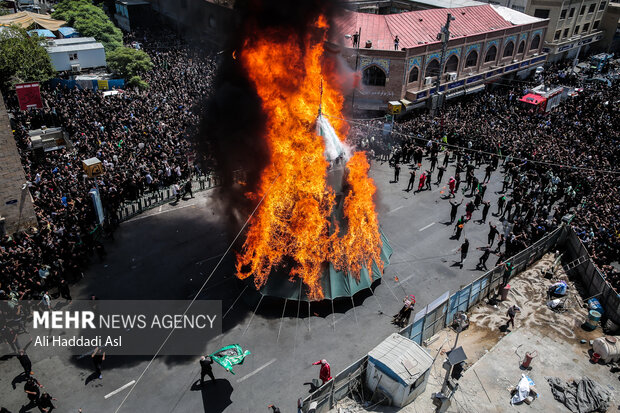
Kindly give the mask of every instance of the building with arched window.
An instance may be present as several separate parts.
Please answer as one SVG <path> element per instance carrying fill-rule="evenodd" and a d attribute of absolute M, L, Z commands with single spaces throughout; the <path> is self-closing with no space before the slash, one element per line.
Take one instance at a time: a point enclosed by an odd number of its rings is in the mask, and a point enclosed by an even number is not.
<path fill-rule="evenodd" d="M 357 109 L 386 110 L 388 101 L 407 100 L 413 107 L 423 105 L 429 97 L 440 93 L 449 98 L 475 92 L 484 89 L 484 85 L 506 76 L 524 75 L 546 61 L 546 54 L 541 51 L 549 20 L 530 16 L 500 6 L 484 5 L 446 9 L 430 9 L 383 15 L 346 11 L 336 18 L 335 33 L 339 33 L 338 39 L 331 39 L 331 49 L 339 52 L 353 69 L 357 67 L 361 81 L 349 97 Z M 450 27 L 450 37 L 445 54 L 442 58 L 442 43 L 437 40 L 437 34 L 441 27 L 436 22 L 445 22 L 448 12 L 453 16 Z M 359 47 L 354 47 L 351 36 L 361 28 Z M 398 50 L 394 49 L 394 37 L 399 36 Z"/>

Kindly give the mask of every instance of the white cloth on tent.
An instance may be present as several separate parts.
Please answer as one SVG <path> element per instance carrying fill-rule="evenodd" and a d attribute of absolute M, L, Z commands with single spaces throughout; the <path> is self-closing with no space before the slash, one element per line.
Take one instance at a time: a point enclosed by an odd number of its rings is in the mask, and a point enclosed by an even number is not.
<path fill-rule="evenodd" d="M 319 115 L 317 119 L 317 134 L 323 137 L 325 144 L 325 150 L 324 154 L 326 159 L 329 161 L 333 161 L 342 156 L 346 162 L 351 156 L 351 151 L 339 138 L 329 121 L 323 115 Z"/>

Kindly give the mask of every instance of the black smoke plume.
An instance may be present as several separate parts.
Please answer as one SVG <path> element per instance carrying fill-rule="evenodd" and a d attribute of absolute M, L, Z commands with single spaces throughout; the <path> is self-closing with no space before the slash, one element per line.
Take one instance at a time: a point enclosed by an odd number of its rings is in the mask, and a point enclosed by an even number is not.
<path fill-rule="evenodd" d="M 235 58 L 246 41 L 251 42 L 255 33 L 277 29 L 285 29 L 279 32 L 298 34 L 290 37 L 303 39 L 305 32 L 320 15 L 330 18 L 334 11 L 334 2 L 327 0 L 238 0 L 235 5 L 237 17 L 237 27 L 231 27 L 227 45 L 219 55 L 218 70 L 212 96 L 207 102 L 199 136 L 199 149 L 204 154 L 212 155 L 217 163 L 217 173 L 221 176 L 222 184 L 217 193 L 221 212 L 231 219 L 231 224 L 238 228 L 254 206 L 254 202 L 248 200 L 244 195 L 247 191 L 253 191 L 258 185 L 261 172 L 270 160 L 269 153 L 264 136 L 266 117 L 261 108 L 261 102 L 240 61 Z M 235 185 L 234 178 L 236 170 L 243 170 L 245 174 L 245 186 Z"/>

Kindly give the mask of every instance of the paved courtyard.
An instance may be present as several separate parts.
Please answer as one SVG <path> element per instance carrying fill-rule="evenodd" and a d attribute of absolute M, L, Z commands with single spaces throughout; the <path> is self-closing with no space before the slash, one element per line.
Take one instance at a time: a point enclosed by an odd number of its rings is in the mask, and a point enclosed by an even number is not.
<path fill-rule="evenodd" d="M 420 308 L 447 291 L 455 291 L 483 273 L 474 269 L 481 252 L 474 249 L 486 243 L 488 226 L 469 222 L 464 231 L 471 244 L 469 258 L 462 269 L 454 265 L 459 258 L 457 251 L 462 241 L 450 240 L 454 227 L 443 224 L 449 220 L 450 206 L 441 193 L 454 168 L 452 164 L 444 176 L 444 184 L 416 194 L 405 192 L 409 171 L 403 166 L 400 183 L 390 183 L 394 174 L 387 164 L 373 162 L 371 173 L 378 186 L 378 208 L 381 225 L 394 251 L 383 278 L 373 293 L 356 295 L 354 308 L 348 300 L 335 303 L 335 315 L 327 308 L 290 303 L 283 309 L 283 302 L 263 300 L 255 315 L 256 295 L 234 277 L 234 254 L 227 255 L 200 295 L 201 299 L 221 300 L 224 315 L 224 333 L 205 344 L 205 354 L 227 344 L 238 343 L 252 352 L 243 365 L 235 367 L 235 376 L 216 366 L 214 371 L 218 381 L 216 385 L 196 386 L 200 366 L 194 357 L 159 357 L 146 369 L 151 357 L 110 357 L 104 362 L 103 380 L 86 381 L 93 371 L 89 357 L 77 358 L 61 352 L 30 351 L 35 376 L 57 400 L 58 411 L 73 412 L 82 407 L 83 412 L 248 412 L 267 411 L 267 405 L 275 403 L 285 412 L 294 412 L 297 398 L 308 394 L 310 380 L 318 376 L 318 368 L 310 363 L 322 358 L 329 359 L 334 374 L 361 356 L 397 329 L 390 322 L 406 294 L 415 294 Z M 85 273 L 85 277 L 73 290 L 74 300 L 94 294 L 101 299 L 191 299 L 219 261 L 232 238 L 224 226 L 225 219 L 215 214 L 213 193 L 208 191 L 177 205 L 164 205 L 123 224 L 115 234 L 115 240 L 106 244 L 107 258 L 92 265 Z M 20 373 L 19 362 L 2 346 L 0 368 L 0 403 L 16 413 L 26 401 L 21 382 L 12 388 L 11 381 Z M 496 171 L 485 198 L 492 202 L 491 212 L 496 210 L 497 191 L 502 184 Z M 133 380 L 139 381 L 121 408 L 117 409 L 130 389 L 117 390 Z M 476 175 L 481 179 L 485 173 L 478 168 Z M 475 211 L 473 220 L 480 219 L 480 211 Z M 466 199 L 458 212 L 464 214 Z M 492 255 L 487 265 L 496 263 Z"/>

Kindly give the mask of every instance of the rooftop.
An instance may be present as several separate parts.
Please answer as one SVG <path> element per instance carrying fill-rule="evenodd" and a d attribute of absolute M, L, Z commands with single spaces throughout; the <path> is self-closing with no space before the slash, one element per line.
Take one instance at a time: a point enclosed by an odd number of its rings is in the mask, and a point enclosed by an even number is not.
<path fill-rule="evenodd" d="M 346 11 L 336 19 L 335 25 L 340 33 L 352 35 L 361 28 L 360 47 L 364 47 L 366 41 L 371 39 L 373 49 L 385 49 L 390 50 L 394 48 L 393 39 L 398 35 L 400 48 L 411 48 L 426 44 L 437 43 L 437 34 L 445 23 L 448 13 L 452 13 L 454 19 L 450 26 L 451 38 L 458 38 L 505 29 L 523 24 L 527 24 L 545 20 L 526 15 L 504 7 L 493 6 L 486 4 L 485 5 L 444 9 L 433 9 L 408 12 L 390 15 L 378 15 Z"/>
<path fill-rule="evenodd" d="M 72 52 L 82 51 L 86 50 L 105 49 L 101 43 L 86 43 L 84 44 L 74 44 L 59 46 L 50 46 L 46 48 L 49 53 Z"/>
<path fill-rule="evenodd" d="M 416 381 L 433 363 L 433 359 L 430 354 L 415 342 L 396 333 L 394 333 L 387 338 L 368 353 L 369 360 L 390 370 L 398 377 L 398 380 L 410 385 Z"/>

